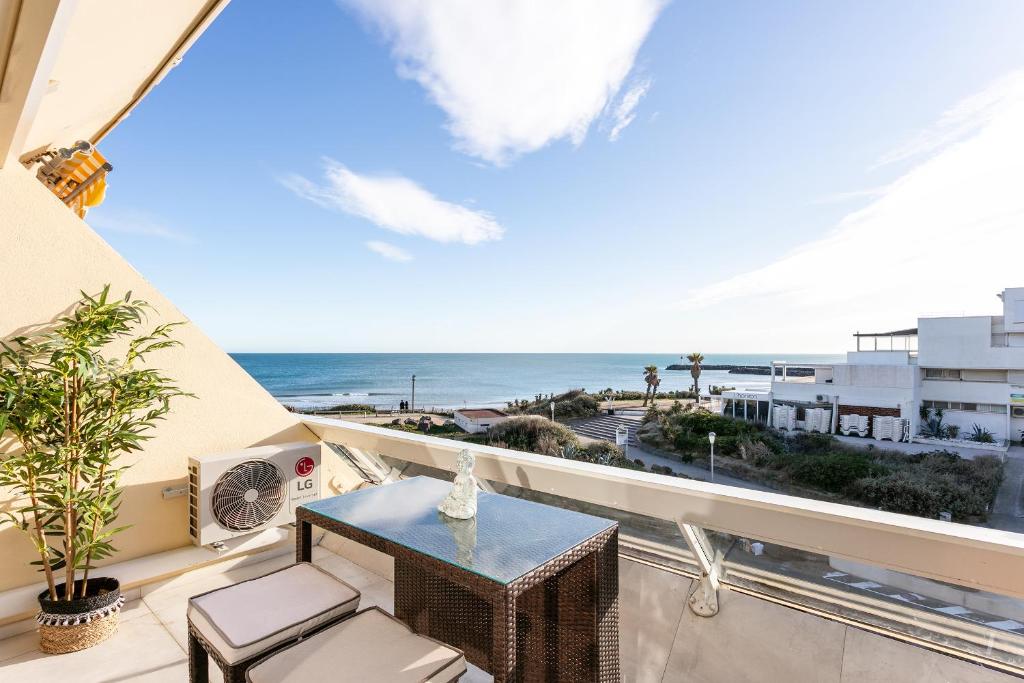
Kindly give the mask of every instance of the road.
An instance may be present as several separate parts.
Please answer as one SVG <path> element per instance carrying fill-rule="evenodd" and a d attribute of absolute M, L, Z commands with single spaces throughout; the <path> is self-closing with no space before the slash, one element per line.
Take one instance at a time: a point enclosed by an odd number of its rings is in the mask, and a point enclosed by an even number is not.
<path fill-rule="evenodd" d="M 994 528 L 1020 533 L 1024 533 L 1024 447 L 1018 446 L 1011 446 L 1006 456 L 1003 481 L 993 505 L 992 512 L 989 517 L 988 525 Z"/>

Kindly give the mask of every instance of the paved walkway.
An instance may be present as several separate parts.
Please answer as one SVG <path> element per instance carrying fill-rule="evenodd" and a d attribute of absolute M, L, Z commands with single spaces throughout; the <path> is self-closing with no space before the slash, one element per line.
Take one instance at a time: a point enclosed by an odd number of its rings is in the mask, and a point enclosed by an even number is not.
<path fill-rule="evenodd" d="M 1018 533 L 1024 533 L 1024 447 L 1012 445 L 1007 454 L 1004 470 L 1004 478 L 993 506 L 993 510 L 989 517 L 988 525 L 994 528 L 1011 531 Z"/>
<path fill-rule="evenodd" d="M 710 470 L 693 463 L 683 463 L 678 460 L 659 455 L 646 450 L 644 446 L 630 446 L 628 453 L 629 460 L 639 459 L 649 468 L 655 464 L 669 467 L 674 472 L 700 481 L 711 482 Z M 766 486 L 724 474 L 720 471 L 715 474 L 713 483 L 761 491 L 771 491 L 778 492 Z"/>

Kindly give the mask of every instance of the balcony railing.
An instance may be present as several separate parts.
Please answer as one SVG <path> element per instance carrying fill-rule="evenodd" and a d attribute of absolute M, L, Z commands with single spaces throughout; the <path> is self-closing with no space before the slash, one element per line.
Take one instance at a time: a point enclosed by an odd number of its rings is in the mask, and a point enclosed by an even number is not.
<path fill-rule="evenodd" d="M 700 577 L 698 601 L 714 613 L 718 587 L 741 591 L 974 660 L 1018 674 L 1024 672 L 1024 535 L 1002 531 L 556 458 L 319 417 L 303 417 L 304 424 L 338 452 L 369 482 L 377 483 L 412 474 L 451 476 L 459 450 L 468 446 L 476 456 L 475 475 L 494 490 L 616 518 L 622 523 L 622 553 L 673 571 Z"/>

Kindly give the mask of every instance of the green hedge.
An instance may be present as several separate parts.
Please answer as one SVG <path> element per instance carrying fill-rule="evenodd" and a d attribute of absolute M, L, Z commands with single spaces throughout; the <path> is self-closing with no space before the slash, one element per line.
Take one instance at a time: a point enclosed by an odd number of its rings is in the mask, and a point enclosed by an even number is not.
<path fill-rule="evenodd" d="M 966 460 L 953 453 L 944 451 L 910 454 L 874 448 L 859 448 L 841 443 L 829 434 L 798 432 L 784 436 L 758 425 L 701 410 L 654 415 L 640 433 L 641 438 L 673 451 L 686 463 L 695 457 L 706 458 L 709 453 L 708 432 L 716 432 L 715 454 L 744 459 L 743 466 L 754 478 L 783 488 L 792 483 L 849 501 L 895 512 L 934 518 L 944 510 L 960 521 L 985 520 L 1002 480 L 1003 465 L 997 457 L 987 456 Z"/>
<path fill-rule="evenodd" d="M 550 403 L 555 402 L 555 419 L 571 419 L 595 416 L 598 412 L 600 407 L 598 399 L 582 390 L 578 389 L 554 396 L 538 398 L 532 401 L 518 401 L 508 403 L 508 411 L 514 414 L 536 415 L 548 417 L 551 415 Z"/>
<path fill-rule="evenodd" d="M 512 449 L 536 453 L 545 451 L 544 447 L 549 445 L 557 447 L 578 446 L 579 442 L 575 434 L 568 427 L 538 416 L 521 416 L 502 421 L 490 428 L 487 435 L 489 444 Z"/>
<path fill-rule="evenodd" d="M 884 510 L 934 518 L 941 512 L 948 511 L 956 519 L 985 518 L 1002 480 L 1003 464 L 996 456 L 981 456 L 968 461 L 949 451 L 935 451 L 923 454 L 909 462 L 904 462 L 900 469 L 879 477 L 862 479 L 854 483 L 851 494 L 863 502 Z"/>

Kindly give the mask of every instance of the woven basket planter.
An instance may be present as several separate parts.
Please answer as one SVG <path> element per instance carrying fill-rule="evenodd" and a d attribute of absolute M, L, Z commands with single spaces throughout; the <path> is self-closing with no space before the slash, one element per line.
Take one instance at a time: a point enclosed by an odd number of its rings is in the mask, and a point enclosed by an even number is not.
<path fill-rule="evenodd" d="M 40 636 L 40 649 L 46 653 L 59 654 L 77 651 L 96 645 L 111 636 L 117 629 L 120 610 L 124 602 L 117 580 L 112 578 L 89 579 L 87 597 L 68 601 L 62 600 L 49 600 L 49 591 L 43 591 L 38 597 L 40 609 L 37 619 Z M 58 599 L 64 594 L 64 584 L 57 587 Z M 75 583 L 75 594 L 80 589 L 81 581 Z"/>

